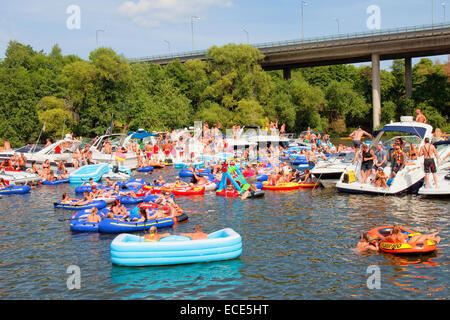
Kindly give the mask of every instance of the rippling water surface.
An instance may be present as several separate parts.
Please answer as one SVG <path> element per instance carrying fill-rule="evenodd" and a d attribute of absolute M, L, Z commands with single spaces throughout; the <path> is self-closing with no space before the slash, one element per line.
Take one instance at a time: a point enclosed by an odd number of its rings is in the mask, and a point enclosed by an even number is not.
<path fill-rule="evenodd" d="M 189 215 L 189 221 L 163 231 L 172 233 L 191 232 L 195 224 L 201 223 L 205 232 L 212 232 L 229 226 L 243 237 L 243 252 L 240 258 L 230 261 L 171 266 L 130 268 L 112 265 L 110 259 L 110 244 L 116 235 L 98 234 L 74 234 L 69 229 L 69 222 L 57 220 L 70 217 L 73 212 L 53 209 L 53 202 L 59 200 L 63 191 L 74 195 L 74 186 L 68 185 L 39 186 L 26 195 L 4 195 L 0 202 L 0 298 L 5 299 L 284 299 L 447 299 L 449 295 L 449 202 L 444 200 L 430 200 L 410 195 L 402 197 L 381 197 L 341 194 L 334 189 L 323 189 L 280 192 L 266 192 L 265 198 L 242 201 L 218 197 L 213 193 L 201 196 L 176 199 Z M 361 233 L 376 226 L 395 223 L 400 224 L 420 232 L 440 230 L 441 242 L 436 253 L 424 256 L 399 257 L 387 254 L 359 253 L 354 250 Z M 66 282 L 70 274 L 66 273 L 71 264 L 81 268 L 81 289 L 68 290 Z M 367 289 L 368 276 L 367 268 L 372 265 L 379 266 L 381 273 L 381 289 Z M 173 168 L 166 168 L 155 172 L 171 180 L 177 173 Z M 151 176 L 138 176 L 150 180 Z"/>

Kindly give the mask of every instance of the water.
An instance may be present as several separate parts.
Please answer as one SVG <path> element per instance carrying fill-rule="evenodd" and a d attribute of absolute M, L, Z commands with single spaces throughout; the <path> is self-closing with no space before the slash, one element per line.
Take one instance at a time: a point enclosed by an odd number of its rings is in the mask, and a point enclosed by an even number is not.
<path fill-rule="evenodd" d="M 74 234 L 69 229 L 69 222 L 57 220 L 70 217 L 74 212 L 54 209 L 53 202 L 59 200 L 63 191 L 74 195 L 74 186 L 66 184 L 55 186 L 40 186 L 26 195 L 5 195 L 0 201 L 0 299 L 277 299 L 289 300 L 304 299 L 448 299 L 449 255 L 448 200 L 428 200 L 412 195 L 401 197 L 378 197 L 341 194 L 333 189 L 302 190 L 283 192 L 266 192 L 265 198 L 244 200 L 220 198 L 213 193 L 195 197 L 181 197 L 176 199 L 189 215 L 189 222 L 162 230 L 169 233 L 191 232 L 196 224 L 201 223 L 206 233 L 230 226 L 243 237 L 243 252 L 240 258 L 230 261 L 171 266 L 131 268 L 112 265 L 110 261 L 110 244 L 116 235 L 100 234 Z M 380 253 L 358 253 L 354 249 L 361 233 L 376 226 L 394 223 L 400 224 L 419 232 L 431 232 L 440 229 L 441 242 L 436 253 L 424 256 L 399 257 Z M 70 275 L 66 269 L 71 265 L 78 265 L 81 271 L 81 290 L 68 290 L 66 282 Z M 367 285 L 367 267 L 377 265 L 381 272 L 381 289 L 368 290 Z M 161 174 L 170 182 L 177 172 L 171 168 L 156 171 L 153 176 L 137 175 L 149 181 Z"/>

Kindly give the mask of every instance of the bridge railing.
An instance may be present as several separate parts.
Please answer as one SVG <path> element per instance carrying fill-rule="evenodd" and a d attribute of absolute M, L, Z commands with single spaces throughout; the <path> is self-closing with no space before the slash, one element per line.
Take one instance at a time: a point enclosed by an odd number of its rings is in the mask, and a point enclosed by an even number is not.
<path fill-rule="evenodd" d="M 308 44 L 349 39 L 355 39 L 376 36 L 381 36 L 413 32 L 428 31 L 432 31 L 446 28 L 450 28 L 450 23 L 437 23 L 430 25 L 423 25 L 386 29 L 375 30 L 363 32 L 341 34 L 308 38 L 302 40 L 296 39 L 292 40 L 268 42 L 264 43 L 250 44 L 254 47 L 260 49 L 281 47 L 297 45 L 304 45 Z M 143 62 L 169 60 L 180 58 L 197 57 L 205 56 L 209 50 L 198 50 L 196 51 L 190 51 L 171 54 L 166 54 L 143 57 L 135 58 L 129 58 L 128 62 Z"/>

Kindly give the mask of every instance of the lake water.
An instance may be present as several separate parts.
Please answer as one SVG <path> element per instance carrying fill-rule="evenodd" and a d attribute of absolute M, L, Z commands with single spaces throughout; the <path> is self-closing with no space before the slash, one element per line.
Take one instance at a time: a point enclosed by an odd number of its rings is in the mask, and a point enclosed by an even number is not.
<path fill-rule="evenodd" d="M 201 223 L 205 232 L 211 232 L 227 227 L 234 229 L 243 238 L 243 253 L 238 259 L 221 262 L 155 267 L 119 267 L 110 263 L 110 244 L 116 235 L 103 234 L 73 233 L 69 230 L 69 221 L 57 221 L 71 216 L 74 211 L 54 210 L 53 202 L 59 200 L 64 191 L 74 196 L 74 186 L 66 184 L 55 186 L 39 186 L 26 195 L 4 195 L 0 202 L 0 299 L 250 299 L 277 299 L 287 300 L 310 299 L 447 299 L 449 295 L 449 202 L 444 200 L 430 200 L 411 195 L 400 197 L 381 197 L 341 194 L 334 189 L 324 189 L 277 192 L 266 191 L 265 198 L 244 200 L 219 197 L 212 193 L 201 196 L 175 198 L 189 216 L 189 221 L 161 231 L 170 233 L 191 232 L 196 224 Z M 359 253 L 354 250 L 361 233 L 377 226 L 396 223 L 425 234 L 439 229 L 442 240 L 437 252 L 430 255 L 403 257 L 379 253 Z M 66 282 L 70 275 L 66 269 L 71 265 L 77 265 L 81 271 L 81 289 L 68 290 Z M 368 266 L 379 266 L 381 288 L 369 290 L 367 286 Z M 154 176 L 136 175 L 150 181 L 161 174 L 170 182 L 177 173 L 172 167 L 155 171 Z"/>

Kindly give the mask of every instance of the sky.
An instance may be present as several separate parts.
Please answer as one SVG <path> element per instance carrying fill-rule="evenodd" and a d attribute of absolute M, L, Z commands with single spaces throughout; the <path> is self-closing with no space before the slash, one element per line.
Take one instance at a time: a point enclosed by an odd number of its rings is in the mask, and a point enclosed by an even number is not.
<path fill-rule="evenodd" d="M 132 58 L 192 51 L 192 35 L 194 35 L 194 50 L 205 50 L 214 45 L 220 46 L 230 43 L 247 43 L 247 35 L 250 44 L 299 39 L 302 33 L 302 0 L 89 0 L 18 0 L 14 1 L 0 0 L 0 58 L 4 58 L 8 42 L 13 40 L 30 45 L 37 51 L 49 52 L 54 44 L 58 44 L 64 55 L 75 54 L 84 59 L 88 59 L 89 53 L 98 46 L 109 47 L 128 58 Z M 372 14 L 367 14 L 367 8 L 372 5 L 378 6 L 380 11 L 380 28 L 385 29 L 444 22 L 444 10 L 450 23 L 450 2 L 443 7 L 444 0 L 306 0 L 307 4 L 303 6 L 303 31 L 305 39 L 338 34 L 338 19 L 340 34 L 370 31 L 366 23 Z M 431 59 L 447 63 L 448 56 L 438 56 Z M 386 61 L 381 64 L 385 70 L 392 62 Z M 192 16 L 199 17 L 191 23 Z M 412 59 L 415 64 L 419 59 Z"/>

